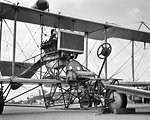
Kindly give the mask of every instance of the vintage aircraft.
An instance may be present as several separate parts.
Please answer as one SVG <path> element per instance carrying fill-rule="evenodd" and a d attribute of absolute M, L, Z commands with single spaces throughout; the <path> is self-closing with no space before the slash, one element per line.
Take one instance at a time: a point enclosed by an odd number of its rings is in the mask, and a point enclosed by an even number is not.
<path fill-rule="evenodd" d="M 54 102 L 58 102 L 60 100 L 67 109 L 76 99 L 82 108 L 92 107 L 93 102 L 95 106 L 100 104 L 104 107 L 108 107 L 112 111 L 118 108 L 126 108 L 127 102 L 127 98 L 126 94 L 135 95 L 146 98 L 150 98 L 150 92 L 145 90 L 141 90 L 129 87 L 127 86 L 133 86 L 150 85 L 150 83 L 128 83 L 120 82 L 119 79 L 101 79 L 101 73 L 109 55 L 110 55 L 112 49 L 111 45 L 107 42 L 107 38 L 113 37 L 120 38 L 133 41 L 137 41 L 146 43 L 150 43 L 150 33 L 128 29 L 100 23 L 95 22 L 52 13 L 44 11 L 43 10 L 47 9 L 49 5 L 46 2 L 44 9 L 42 4 L 47 1 L 43 0 L 41 5 L 38 1 L 36 7 L 38 9 L 29 8 L 14 4 L 0 3 L 0 10 L 1 28 L 0 37 L 2 33 L 2 24 L 4 19 L 6 19 L 14 21 L 13 48 L 13 58 L 12 62 L 4 61 L 0 61 L 0 70 L 3 76 L 10 76 L 6 78 L 2 76 L 0 79 L 1 86 L 0 90 L 0 113 L 2 114 L 4 106 L 11 100 L 26 93 L 39 87 L 41 87 L 43 94 L 43 98 L 45 103 L 45 107 L 50 107 L 54 106 Z M 52 34 L 51 39 L 47 41 L 41 43 L 41 58 L 34 63 L 26 63 L 16 62 L 15 59 L 16 47 L 17 25 L 17 21 L 40 25 L 42 26 L 53 27 L 55 32 L 57 28 L 57 34 Z M 84 38 L 88 42 L 88 38 L 98 40 L 105 40 L 105 43 L 101 45 L 98 49 L 97 54 L 98 57 L 103 60 L 103 63 L 100 70 L 98 75 L 88 69 L 75 60 L 77 58 L 78 54 L 82 54 L 84 51 Z M 31 84 L 38 85 L 33 88 L 10 99 L 7 98 L 11 90 L 16 90 L 24 84 Z M 40 79 L 36 79 L 31 77 L 43 66 L 45 66 L 47 70 L 44 74 L 40 74 Z M 50 92 L 49 97 L 45 96 L 43 85 L 48 85 L 46 84 L 50 84 Z M 4 90 L 3 85 L 8 83 L 8 86 Z M 60 105 L 59 103 L 56 105 Z"/>

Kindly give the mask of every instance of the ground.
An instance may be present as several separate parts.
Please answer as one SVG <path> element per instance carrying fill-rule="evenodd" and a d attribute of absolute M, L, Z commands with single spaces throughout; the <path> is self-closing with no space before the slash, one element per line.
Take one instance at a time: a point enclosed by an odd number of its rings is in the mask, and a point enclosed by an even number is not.
<path fill-rule="evenodd" d="M 42 108 L 30 108 L 24 107 L 26 108 L 14 107 L 9 107 L 7 106 L 5 107 L 3 115 L 0 116 L 0 120 L 146 120 L 150 119 L 150 105 L 148 104 L 131 104 L 133 105 L 128 105 L 128 107 L 136 107 L 136 112 L 138 113 L 130 114 L 114 114 L 112 113 L 99 115 L 97 109 L 87 110 L 81 110 L 76 108 L 72 108 L 68 110 L 64 110 L 59 108 L 52 108 L 48 109 Z"/>

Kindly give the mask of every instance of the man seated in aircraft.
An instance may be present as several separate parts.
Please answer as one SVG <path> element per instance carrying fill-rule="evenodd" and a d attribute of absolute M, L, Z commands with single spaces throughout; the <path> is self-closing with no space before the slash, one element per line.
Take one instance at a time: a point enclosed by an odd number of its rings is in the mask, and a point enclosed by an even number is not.
<path fill-rule="evenodd" d="M 51 31 L 51 35 L 49 41 L 51 45 L 52 49 L 52 51 L 58 50 L 57 49 L 57 42 L 58 38 L 57 37 L 57 33 L 56 29 L 52 29 Z"/>
<path fill-rule="evenodd" d="M 57 41 L 58 37 L 57 39 L 57 33 L 56 29 L 52 29 L 51 31 L 51 35 L 49 41 Z"/>
<path fill-rule="evenodd" d="M 42 49 L 47 53 L 54 51 L 58 50 L 57 49 L 57 41 L 58 37 L 57 39 L 57 33 L 56 29 L 52 29 L 51 31 L 51 35 L 48 41 L 43 42 L 41 45 L 41 49 Z"/>

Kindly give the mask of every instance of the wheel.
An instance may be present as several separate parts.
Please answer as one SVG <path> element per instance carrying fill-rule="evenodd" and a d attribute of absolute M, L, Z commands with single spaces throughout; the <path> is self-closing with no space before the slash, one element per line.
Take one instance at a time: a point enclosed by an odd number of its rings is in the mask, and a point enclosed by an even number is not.
<path fill-rule="evenodd" d="M 96 99 L 92 102 L 94 102 L 94 106 L 100 105 L 101 101 L 100 100 L 96 100 Z"/>
<path fill-rule="evenodd" d="M 118 92 L 114 90 L 110 90 L 107 92 L 106 99 L 107 97 L 106 103 L 109 109 L 112 111 L 115 109 L 124 108 L 126 108 L 127 104 L 127 98 L 126 94 L 118 93 Z"/>
<path fill-rule="evenodd" d="M 92 103 L 91 99 L 88 95 L 84 94 L 83 94 L 80 99 L 80 104 L 81 108 L 85 109 L 86 108 L 92 107 Z"/>
<path fill-rule="evenodd" d="M 109 56 L 112 50 L 112 48 L 110 44 L 108 43 L 102 43 L 104 44 L 100 45 L 97 51 L 97 54 L 98 58 L 103 59 L 104 59 Z"/>

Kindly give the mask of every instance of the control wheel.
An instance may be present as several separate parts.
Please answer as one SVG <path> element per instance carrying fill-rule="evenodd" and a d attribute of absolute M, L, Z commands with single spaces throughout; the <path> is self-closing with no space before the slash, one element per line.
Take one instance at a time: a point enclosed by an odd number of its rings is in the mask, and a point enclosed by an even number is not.
<path fill-rule="evenodd" d="M 103 59 L 104 59 L 110 55 L 112 48 L 110 44 L 108 43 L 102 43 L 104 44 L 100 45 L 97 51 L 97 54 L 98 58 Z"/>

